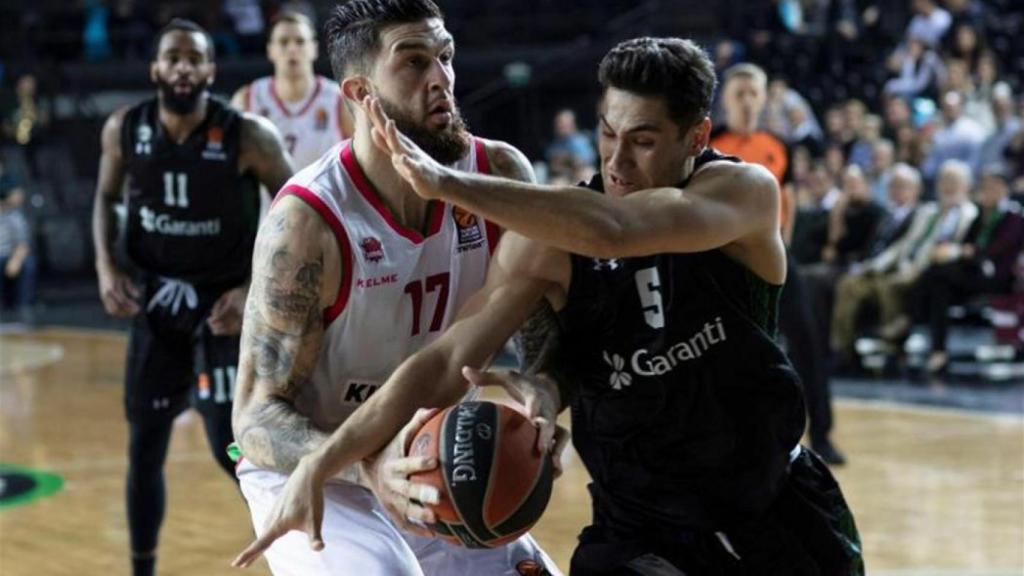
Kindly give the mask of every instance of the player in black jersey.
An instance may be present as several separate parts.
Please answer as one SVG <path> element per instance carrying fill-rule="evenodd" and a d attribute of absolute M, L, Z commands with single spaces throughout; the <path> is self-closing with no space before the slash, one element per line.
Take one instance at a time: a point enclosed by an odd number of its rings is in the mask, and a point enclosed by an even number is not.
<path fill-rule="evenodd" d="M 134 575 L 154 574 L 158 532 L 163 518 L 165 497 L 163 467 L 174 418 L 191 404 L 202 414 L 210 447 L 219 465 L 234 479 L 232 464 L 225 452 L 231 440 L 231 403 L 238 355 L 240 330 L 259 212 L 259 184 L 277 191 L 293 171 L 274 126 L 256 116 L 238 113 L 208 93 L 215 73 L 213 42 L 205 30 L 188 20 L 174 20 L 160 32 L 150 72 L 158 97 L 112 113 L 103 128 L 101 165 L 92 219 L 100 293 L 106 311 L 117 317 L 133 317 L 128 352 L 124 403 L 129 427 L 129 467 L 126 493 Z M 126 213 L 124 240 L 127 264 L 117 257 L 115 204 L 123 202 Z"/>
<path fill-rule="evenodd" d="M 373 99 L 364 103 L 375 125 L 374 142 L 391 154 L 393 165 L 421 196 L 453 202 L 508 228 L 493 259 L 485 287 L 470 300 L 444 335 L 409 359 L 318 450 L 299 461 L 260 545 L 291 527 L 316 533 L 322 480 L 375 451 L 415 409 L 416 390 L 440 386 L 457 399 L 467 386 L 460 374 L 476 384 L 499 383 L 524 402 L 540 428 L 537 448 L 559 453 L 554 423 L 558 410 L 571 405 L 574 443 L 592 478 L 593 523 L 583 531 L 571 564 L 572 574 L 862 575 L 859 536 L 841 491 L 823 462 L 798 444 L 806 420 L 799 379 L 775 341 L 779 293 L 787 272 L 779 223 L 779 185 L 766 169 L 706 149 L 711 126 L 708 116 L 715 82 L 713 67 L 701 49 L 687 40 L 642 38 L 621 43 L 604 58 L 599 73 L 604 92 L 600 109 L 601 174 L 588 187 L 540 186 L 485 176 L 458 174 L 434 162 L 396 129 Z M 569 374 L 506 378 L 462 366 L 481 367 L 538 306 L 556 309 L 565 340 L 556 363 Z M 404 475 L 430 467 L 425 458 L 402 458 L 411 423 L 388 443 L 374 490 L 393 513 L 429 523 L 435 519 L 427 507 L 437 495 Z M 527 356 L 544 366 L 533 349 Z M 547 341 L 557 332 L 541 330 Z"/>

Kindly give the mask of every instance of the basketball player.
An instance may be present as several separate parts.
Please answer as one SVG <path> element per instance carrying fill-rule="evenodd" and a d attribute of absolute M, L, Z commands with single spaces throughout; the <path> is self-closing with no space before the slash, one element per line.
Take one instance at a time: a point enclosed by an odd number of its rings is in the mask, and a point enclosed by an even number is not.
<path fill-rule="evenodd" d="M 574 444 L 592 477 L 593 523 L 583 531 L 571 565 L 571 574 L 862 574 L 859 543 L 852 515 L 827 467 L 811 452 L 797 446 L 806 419 L 798 379 L 774 339 L 777 300 L 787 271 L 780 230 L 778 183 L 766 169 L 708 150 L 714 67 L 700 48 L 687 40 L 640 38 L 619 44 L 602 60 L 599 75 L 604 92 L 600 108 L 601 174 L 585 188 L 537 185 L 456 172 L 435 162 L 404 137 L 375 101 L 368 101 L 376 145 L 388 150 L 395 168 L 423 198 L 452 202 L 507 227 L 482 291 L 470 299 L 449 331 L 403 364 L 390 380 L 321 446 L 299 463 L 271 517 L 274 524 L 241 557 L 242 562 L 288 528 L 306 530 L 317 544 L 322 481 L 379 446 L 379 436 L 399 430 L 394 416 L 412 413 L 406 395 L 418 392 L 456 397 L 466 389 L 459 367 L 483 365 L 543 298 L 549 302 L 565 328 L 564 361 L 576 377 L 561 389 L 549 378 L 507 382 L 552 421 L 559 406 L 572 406 Z M 433 517 L 410 500 L 432 501 L 430 491 L 402 477 L 435 464 L 423 458 L 399 458 L 409 425 L 386 447 L 375 490 L 390 507 L 427 522 Z M 467 367 L 463 374 L 481 384 L 493 379 Z"/>
<path fill-rule="evenodd" d="M 827 330 L 817 330 L 810 298 L 813 292 L 809 290 L 791 251 L 787 250 L 787 273 L 785 287 L 780 300 L 779 327 L 787 342 L 788 354 L 803 384 L 809 407 L 809 433 L 812 449 L 829 464 L 845 464 L 845 456 L 831 443 L 830 434 L 833 420 L 828 363 Z M 781 224 L 787 244 L 791 241 L 796 202 L 788 188 L 790 156 L 787 146 L 776 136 L 758 128 L 759 119 L 766 104 L 768 80 L 765 72 L 754 64 L 742 63 L 725 70 L 722 101 L 727 125 L 713 135 L 710 145 L 723 153 L 733 155 L 745 161 L 765 166 L 778 179 L 782 192 Z"/>
<path fill-rule="evenodd" d="M 267 56 L 274 66 L 274 75 L 260 78 L 240 88 L 232 98 L 232 105 L 241 110 L 256 113 L 267 118 L 278 128 L 298 169 L 308 166 L 330 148 L 351 134 L 351 121 L 346 114 L 339 86 L 333 81 L 315 74 L 313 67 L 318 55 L 318 47 L 314 26 L 306 15 L 295 12 L 284 12 L 273 21 L 267 44 Z"/>
<path fill-rule="evenodd" d="M 213 455 L 229 475 L 234 471 L 225 451 L 231 440 L 230 415 L 238 352 L 240 327 L 257 225 L 259 183 L 276 190 L 293 172 L 275 128 L 255 115 L 241 114 L 208 94 L 215 72 L 213 43 L 206 31 L 191 21 L 175 19 L 160 32 L 149 76 L 157 87 L 157 97 L 113 113 L 106 122 L 101 137 L 102 151 L 93 217 L 93 228 L 100 293 L 106 311 L 117 317 L 132 317 L 124 399 L 129 429 L 129 466 L 127 484 L 127 506 L 134 575 L 154 574 L 158 534 L 164 513 L 165 496 L 163 467 L 174 418 L 191 404 L 201 413 Z M 124 248 L 137 274 L 131 277 L 115 257 L 116 205 L 123 200 L 127 215 Z"/>
<path fill-rule="evenodd" d="M 444 203 L 420 200 L 370 138 L 370 119 L 357 110 L 354 135 L 292 178 L 279 194 L 258 237 L 252 287 L 247 305 L 234 418 L 235 436 L 244 456 L 237 471 L 257 532 L 261 534 L 269 511 L 298 461 L 315 448 L 369 397 L 381 394 L 381 385 L 405 358 L 439 336 L 471 294 L 483 285 L 491 253 L 497 243 L 497 229 L 482 219 Z M 441 12 L 430 0 L 353 0 L 338 7 L 327 25 L 332 66 L 345 97 L 357 109 L 359 100 L 372 94 L 434 160 L 459 170 L 528 178 L 522 154 L 507 144 L 473 138 L 466 130 L 454 100 L 453 42 L 443 23 Z M 464 549 L 437 539 L 400 532 L 369 490 L 359 485 L 355 470 L 338 475 L 327 485 L 322 554 L 313 552 L 300 534 L 286 536 L 266 553 L 272 570 L 277 576 L 331 574 L 438 575 L 517 574 L 517 564 L 555 567 L 528 535 L 502 548 L 487 550 Z M 461 397 L 441 388 L 424 387 L 405 401 L 428 406 L 451 405 Z M 412 411 L 391 418 L 396 425 L 408 419 Z M 380 436 L 378 447 L 391 438 Z"/>

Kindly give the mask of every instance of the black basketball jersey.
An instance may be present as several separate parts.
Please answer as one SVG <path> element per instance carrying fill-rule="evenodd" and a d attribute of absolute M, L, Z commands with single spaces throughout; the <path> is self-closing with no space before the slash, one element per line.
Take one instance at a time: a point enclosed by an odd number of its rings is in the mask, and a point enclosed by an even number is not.
<path fill-rule="evenodd" d="M 805 416 L 801 386 L 786 357 L 774 341 L 778 300 L 782 286 L 771 285 L 718 250 L 697 253 L 660 255 L 609 260 L 573 255 L 568 305 L 559 313 L 563 323 L 566 360 L 580 387 L 572 403 L 572 440 L 593 479 L 595 522 L 630 532 L 656 532 L 675 529 L 721 530 L 759 515 L 772 502 L 786 476 L 790 453 L 802 434 Z M 730 159 L 710 150 L 698 157 L 698 166 L 713 160 Z M 602 189 L 597 176 L 589 187 Z"/>
<path fill-rule="evenodd" d="M 129 109 L 123 122 L 122 149 L 128 178 L 126 196 L 127 218 L 126 240 L 127 252 L 136 265 L 145 271 L 198 284 L 227 284 L 244 281 L 249 274 L 259 214 L 259 186 L 253 174 L 239 174 L 241 115 L 222 101 L 212 97 L 208 99 L 206 118 L 181 145 L 167 136 L 158 118 L 158 102 L 154 98 Z"/>

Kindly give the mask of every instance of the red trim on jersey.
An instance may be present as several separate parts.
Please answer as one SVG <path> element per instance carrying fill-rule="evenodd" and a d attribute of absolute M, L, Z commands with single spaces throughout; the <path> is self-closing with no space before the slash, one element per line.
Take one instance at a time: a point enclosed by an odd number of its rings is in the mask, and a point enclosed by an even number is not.
<path fill-rule="evenodd" d="M 310 108 L 316 99 L 321 89 L 322 77 L 315 76 L 316 84 L 311 95 L 306 103 L 302 107 L 299 112 L 293 114 L 288 108 L 276 92 L 276 86 L 274 76 L 270 80 L 270 92 L 273 99 L 277 104 L 280 109 L 286 116 L 291 117 L 303 116 Z"/>
<path fill-rule="evenodd" d="M 341 162 L 347 173 L 359 191 L 370 205 L 375 209 L 394 232 L 416 244 L 421 244 L 426 238 L 419 232 L 401 225 L 394 217 L 376 191 L 367 179 L 355 157 L 352 148 L 352 142 L 348 141 L 342 148 L 341 155 Z M 443 222 L 444 204 L 440 202 L 431 200 L 429 208 L 431 216 L 427 237 L 433 236 L 440 230 Z"/>
<path fill-rule="evenodd" d="M 323 312 L 323 319 L 325 328 L 331 324 L 344 310 L 350 295 L 352 283 L 353 269 L 353 262 L 351 245 L 343 226 L 337 217 L 320 198 L 307 188 L 294 184 L 288 184 L 275 197 L 275 203 L 284 196 L 292 195 L 303 201 L 316 210 L 333 231 L 339 246 L 342 262 L 342 277 L 338 294 L 333 304 Z"/>
<path fill-rule="evenodd" d="M 479 138 L 474 138 L 477 172 L 484 174 L 491 174 L 489 158 L 488 158 L 484 144 Z M 501 228 L 492 222 L 485 219 L 485 229 L 487 238 L 489 255 L 493 255 L 495 249 L 501 236 Z"/>

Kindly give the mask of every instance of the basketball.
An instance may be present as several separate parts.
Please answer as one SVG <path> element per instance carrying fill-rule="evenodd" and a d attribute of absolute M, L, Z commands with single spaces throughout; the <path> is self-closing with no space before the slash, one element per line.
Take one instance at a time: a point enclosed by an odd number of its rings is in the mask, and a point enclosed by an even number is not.
<path fill-rule="evenodd" d="M 433 416 L 414 436 L 409 452 L 411 456 L 430 455 L 439 459 L 436 469 L 411 475 L 409 480 L 435 486 L 440 492 L 440 502 L 432 507 L 437 521 L 429 527 L 437 536 L 456 544 L 472 548 L 498 547 L 514 540 L 531 528 L 541 516 L 549 500 L 553 479 L 551 459 L 545 454 L 538 454 L 535 448 L 538 430 L 524 415 L 512 408 L 498 403 L 473 401 L 450 407 Z"/>

